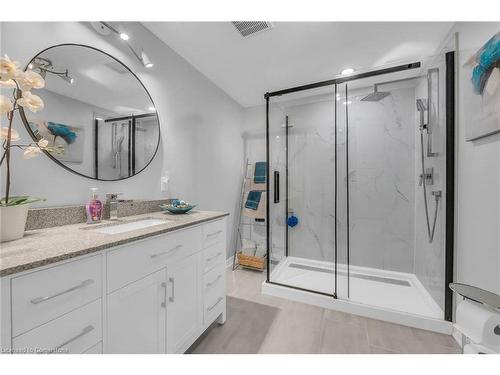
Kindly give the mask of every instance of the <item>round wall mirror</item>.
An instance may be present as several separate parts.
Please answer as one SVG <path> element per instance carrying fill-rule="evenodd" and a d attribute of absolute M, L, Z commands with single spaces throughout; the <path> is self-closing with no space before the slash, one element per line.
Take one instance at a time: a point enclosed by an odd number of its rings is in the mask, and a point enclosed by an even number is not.
<path fill-rule="evenodd" d="M 117 59 L 93 47 L 71 44 L 64 44 L 51 47 L 41 52 L 32 59 L 26 69 L 34 70 L 45 78 L 45 88 L 36 91 L 46 105 L 43 110 L 35 113 L 20 111 L 25 125 L 32 138 L 36 141 L 42 138 L 48 140 L 50 146 L 59 146 L 57 153 L 46 153 L 46 155 L 63 167 L 75 173 L 89 178 L 101 180 L 119 180 L 131 177 L 145 169 L 155 156 L 160 140 L 159 122 L 153 101 L 145 87 L 133 72 Z"/>

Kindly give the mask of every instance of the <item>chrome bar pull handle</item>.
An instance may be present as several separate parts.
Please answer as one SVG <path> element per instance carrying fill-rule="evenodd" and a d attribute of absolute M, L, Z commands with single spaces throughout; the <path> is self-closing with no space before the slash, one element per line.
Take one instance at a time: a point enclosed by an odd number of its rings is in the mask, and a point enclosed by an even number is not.
<path fill-rule="evenodd" d="M 166 298 L 167 290 L 167 286 L 166 282 L 162 282 L 161 285 L 162 288 L 164 288 L 164 300 L 161 304 L 162 309 L 163 308 L 166 308 Z"/>
<path fill-rule="evenodd" d="M 89 333 L 94 330 L 94 326 L 93 325 L 89 325 L 89 326 L 84 327 L 80 333 L 64 342 L 48 352 L 49 353 L 53 353 L 57 351 L 61 348 L 73 342 L 83 336 Z"/>
<path fill-rule="evenodd" d="M 218 230 L 218 231 L 211 233 L 207 234 L 206 237 L 208 238 L 219 234 L 222 233 L 222 230 Z"/>
<path fill-rule="evenodd" d="M 217 254 L 211 257 L 207 258 L 206 259 L 207 262 L 209 262 L 218 257 L 223 254 L 221 253 L 223 252 L 218 252 Z"/>
<path fill-rule="evenodd" d="M 175 279 L 171 277 L 168 279 L 172 286 L 172 292 L 170 297 L 169 298 L 169 302 L 174 302 L 175 300 Z"/>
<path fill-rule="evenodd" d="M 216 279 L 211 282 L 207 283 L 206 286 L 206 287 L 210 287 L 217 283 L 222 277 L 223 276 L 219 274 L 216 278 Z"/>
<path fill-rule="evenodd" d="M 173 248 L 166 251 L 157 253 L 150 255 L 151 260 L 152 259 L 156 258 L 160 256 L 166 255 L 173 251 L 177 250 L 183 247 L 182 246 L 181 243 Z"/>
<path fill-rule="evenodd" d="M 90 279 L 83 281 L 79 284 L 65 290 L 49 296 L 39 297 L 35 298 L 30 301 L 33 304 L 38 304 L 49 300 L 65 294 L 85 287 L 94 283 L 94 280 Z"/>
<path fill-rule="evenodd" d="M 211 306 L 207 308 L 207 311 L 210 312 L 224 299 L 221 297 L 219 297 L 215 303 Z"/>

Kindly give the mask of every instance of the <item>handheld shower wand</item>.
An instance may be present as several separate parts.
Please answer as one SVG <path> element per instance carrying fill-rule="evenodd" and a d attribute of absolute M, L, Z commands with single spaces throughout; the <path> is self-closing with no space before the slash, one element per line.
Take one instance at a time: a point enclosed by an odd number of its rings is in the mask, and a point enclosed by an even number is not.
<path fill-rule="evenodd" d="M 433 242 L 437 220 L 438 209 L 439 205 L 439 200 L 441 197 L 441 191 L 433 191 L 432 194 L 435 198 L 435 208 L 432 229 L 430 222 L 427 198 L 427 184 L 433 185 L 433 167 L 426 170 L 425 166 L 424 143 L 424 130 L 426 130 L 429 138 L 429 129 L 425 121 L 425 111 L 427 111 L 427 99 L 417 99 L 416 102 L 417 109 L 420 115 L 420 121 L 419 125 L 421 146 L 421 168 L 420 181 L 419 185 L 423 186 L 424 205 L 426 217 L 427 228 L 429 243 Z"/>
<path fill-rule="evenodd" d="M 417 111 L 419 112 L 420 116 L 419 128 L 422 133 L 424 129 L 427 130 L 428 135 L 429 134 L 429 130 L 426 123 L 425 122 L 425 111 L 427 111 L 427 99 L 417 99 L 416 101 Z"/>

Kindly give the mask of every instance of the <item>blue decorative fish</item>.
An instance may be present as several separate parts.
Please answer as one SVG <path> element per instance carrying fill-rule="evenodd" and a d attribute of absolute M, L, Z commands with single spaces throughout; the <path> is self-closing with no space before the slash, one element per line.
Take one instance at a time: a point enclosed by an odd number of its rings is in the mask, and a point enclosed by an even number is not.
<path fill-rule="evenodd" d="M 77 138 L 77 133 L 71 130 L 69 126 L 62 124 L 52 122 L 48 122 L 48 128 L 50 132 L 54 135 L 54 143 L 57 136 L 62 137 L 67 144 L 71 144 L 75 142 Z"/>

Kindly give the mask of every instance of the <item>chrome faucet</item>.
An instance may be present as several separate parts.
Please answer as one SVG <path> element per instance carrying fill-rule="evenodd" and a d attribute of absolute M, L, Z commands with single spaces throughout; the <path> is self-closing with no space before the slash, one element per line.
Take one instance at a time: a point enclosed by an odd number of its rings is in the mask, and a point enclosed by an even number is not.
<path fill-rule="evenodd" d="M 110 220 L 117 220 L 118 218 L 118 199 L 117 199 L 119 195 L 122 195 L 122 193 L 110 193 L 106 194 L 106 203 L 109 204 Z"/>

